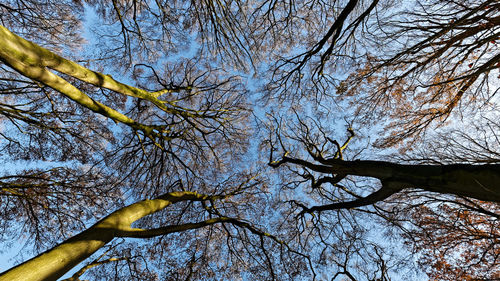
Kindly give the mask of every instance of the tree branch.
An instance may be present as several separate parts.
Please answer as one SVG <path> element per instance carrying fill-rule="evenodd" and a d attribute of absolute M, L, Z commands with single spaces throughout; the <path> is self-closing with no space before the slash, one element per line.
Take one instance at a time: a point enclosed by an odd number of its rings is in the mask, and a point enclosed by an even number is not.
<path fill-rule="evenodd" d="M 375 192 L 365 197 L 360 198 L 352 201 L 341 202 L 329 204 L 325 205 L 315 206 L 309 208 L 301 206 L 304 209 L 298 214 L 301 215 L 307 213 L 320 212 L 328 210 L 348 209 L 370 205 L 381 201 L 400 191 L 402 189 L 396 189 L 383 186 L 382 188 Z"/>
<path fill-rule="evenodd" d="M 117 237 L 145 238 L 149 238 L 172 233 L 195 229 L 218 223 L 228 222 L 233 220 L 227 217 L 219 217 L 195 223 L 189 223 L 178 225 L 170 225 L 158 228 L 152 229 L 145 229 L 133 228 L 121 230 L 115 233 Z"/>

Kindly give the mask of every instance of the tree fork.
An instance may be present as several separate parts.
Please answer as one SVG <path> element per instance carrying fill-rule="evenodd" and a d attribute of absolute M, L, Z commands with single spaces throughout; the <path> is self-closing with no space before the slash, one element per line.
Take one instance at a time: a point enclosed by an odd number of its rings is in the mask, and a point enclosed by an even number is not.
<path fill-rule="evenodd" d="M 211 196 L 199 194 L 195 192 L 184 191 L 182 192 L 173 192 L 165 194 L 155 199 L 149 200 L 144 200 L 122 208 L 114 212 L 84 231 L 37 256 L 10 269 L 0 274 L 0 281 L 23 281 L 56 280 L 62 276 L 68 271 L 86 259 L 102 247 L 111 241 L 114 237 L 142 237 L 141 232 L 147 233 L 151 232 L 155 235 L 149 235 L 148 237 L 197 228 L 216 223 L 227 221 L 227 218 L 214 219 L 198 223 L 194 223 L 177 226 L 171 226 L 171 229 L 167 228 L 162 228 L 150 230 L 131 228 L 131 224 L 141 218 L 159 211 L 172 204 L 177 202 L 190 200 L 193 201 L 216 200 L 226 198 L 223 196 Z"/>
<path fill-rule="evenodd" d="M 379 179 L 383 183 L 390 183 L 390 185 L 385 184 L 382 189 L 400 190 L 412 188 L 419 188 L 427 191 L 464 196 L 480 200 L 500 203 L 500 164 L 477 165 L 463 164 L 439 165 L 418 165 L 400 164 L 383 161 L 357 160 L 353 161 L 346 161 L 339 159 L 330 159 L 322 161 L 322 164 L 317 164 L 300 159 L 284 156 L 281 160 L 269 163 L 270 166 L 277 167 L 283 164 L 288 163 L 295 164 L 309 169 L 315 172 L 333 174 L 341 174 L 370 177 Z"/>

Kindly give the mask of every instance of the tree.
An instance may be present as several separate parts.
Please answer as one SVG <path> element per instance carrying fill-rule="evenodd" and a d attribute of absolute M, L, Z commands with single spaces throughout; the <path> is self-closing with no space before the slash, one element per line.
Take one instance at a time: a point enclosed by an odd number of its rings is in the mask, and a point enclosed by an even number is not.
<path fill-rule="evenodd" d="M 457 1 L 430 1 L 407 10 L 390 1 L 201 1 L 84 1 L 53 2 L 28 0 L 0 3 L 2 25 L 0 29 L 0 89 L 1 147 L 6 162 L 25 160 L 33 166 L 0 174 L 1 237 L 7 243 L 25 233 L 28 247 L 34 246 L 35 257 L 3 273 L 6 281 L 30 271 L 34 278 L 58 278 L 78 263 L 80 267 L 69 280 L 91 275 L 96 279 L 231 279 L 242 276 L 259 280 L 346 279 L 388 280 L 415 267 L 411 254 L 422 254 L 421 270 L 433 279 L 496 278 L 499 178 L 495 91 L 481 93 L 490 86 L 497 56 L 491 48 L 496 34 L 498 4 Z M 370 136 L 379 136 L 378 149 L 399 145 L 405 149 L 391 155 L 371 147 Z M 475 126 L 471 131 L 454 128 L 458 123 L 457 115 Z M 441 121 L 450 123 L 434 133 L 429 128 Z M 334 128 L 334 122 L 344 119 L 349 130 Z M 84 42 L 83 29 L 97 34 Z M 52 263 L 70 251 L 65 263 Z M 466 271 L 456 271 L 458 263 L 468 266 Z M 380 133 L 380 128 L 391 128 L 391 134 Z M 477 59 L 470 67 L 464 65 L 468 59 Z M 461 107 L 469 94 L 468 107 Z M 471 58 L 476 49 L 482 54 Z"/>
<path fill-rule="evenodd" d="M 438 144 L 436 149 L 427 148 L 421 156 L 406 157 L 406 161 L 428 161 L 431 156 L 456 163 L 466 155 L 469 161 L 476 160 L 479 164 L 400 164 L 384 161 L 344 160 L 346 147 L 355 136 L 352 129 L 348 129 L 349 136 L 341 146 L 338 141 L 329 138 L 332 133 L 321 127 L 316 128 L 299 119 L 299 127 L 294 127 L 289 131 L 284 128 L 274 131 L 281 133 L 270 138 L 269 167 L 284 169 L 286 189 L 297 190 L 304 196 L 288 201 L 294 208 L 296 217 L 306 220 L 306 215 L 311 214 L 311 223 L 322 225 L 327 221 L 325 214 L 350 210 L 358 216 L 368 214 L 374 219 L 379 218 L 383 224 L 401 234 L 412 251 L 422 256 L 419 264 L 432 280 L 492 280 L 498 277 L 497 265 L 498 261 L 498 201 L 496 188 L 498 180 L 485 183 L 490 179 L 495 179 L 498 175 L 497 159 L 482 157 L 486 152 L 483 147 L 493 147 L 493 143 L 477 141 L 471 147 L 462 147 L 462 152 L 455 146 L 454 155 L 446 155 L 446 150 Z M 452 138 L 442 138 L 452 143 L 464 143 L 459 136 L 448 133 Z M 461 138 L 472 138 L 460 130 Z M 281 151 L 282 156 L 275 158 L 276 151 Z M 488 173 L 484 180 L 480 180 L 483 173 Z M 301 155 L 300 146 L 305 152 Z M 362 180 L 367 177 L 373 180 Z M 470 158 L 474 154 L 478 158 Z M 484 192 L 483 197 L 478 193 Z M 346 275 L 350 274 L 347 268 Z"/>
<path fill-rule="evenodd" d="M 381 161 L 357 160 L 350 161 L 342 159 L 342 147 L 338 146 L 338 142 L 332 141 L 331 145 L 337 144 L 337 150 L 334 156 L 326 159 L 323 155 L 328 152 L 327 145 L 313 143 L 303 139 L 304 145 L 314 162 L 288 156 L 289 151 L 285 150 L 284 156 L 277 160 L 271 159 L 270 166 L 278 167 L 284 164 L 294 164 L 309 171 L 304 177 L 311 180 L 311 188 L 319 188 L 323 184 L 330 184 L 334 186 L 348 176 L 359 176 L 379 179 L 382 186 L 379 190 L 364 197 L 352 193 L 353 201 L 334 203 L 327 205 L 309 207 L 304 207 L 304 212 L 311 212 L 337 209 L 342 208 L 351 208 L 370 205 L 383 200 L 400 191 L 411 188 L 418 188 L 428 191 L 469 197 L 492 202 L 500 202 L 500 191 L 497 184 L 500 179 L 500 166 L 496 164 L 475 165 L 467 164 L 435 165 L 407 165 Z M 312 175 L 312 172 L 323 174 L 333 175 L 316 178 Z M 271 151 L 277 150 L 272 144 Z M 351 136 L 354 136 L 350 128 Z M 331 141 L 325 138 L 325 142 Z"/>
<path fill-rule="evenodd" d="M 137 80 L 152 81 L 165 88 L 161 91 L 152 92 L 118 82 L 110 76 L 93 71 L 24 39 L 2 27 L 2 61 L 20 74 L 7 72 L 3 80 L 12 82 L 5 85 L 4 91 L 12 95 L 11 103 L 5 103 L 2 112 L 22 136 L 6 137 L 10 142 L 7 147 L 13 155 L 21 149 L 25 133 L 29 136 L 30 150 L 37 154 L 26 153 L 24 157 L 31 160 L 52 158 L 69 161 L 74 160 L 92 167 L 82 174 L 79 167 L 74 170 L 83 186 L 77 186 L 78 182 L 66 177 L 74 172 L 70 169 L 60 168 L 47 171 L 27 171 L 20 175 L 11 175 L 3 177 L 7 181 L 2 191 L 23 208 L 10 210 L 29 217 L 36 223 L 27 225 L 37 234 L 37 241 L 47 240 L 50 235 L 39 222 L 53 215 L 62 223 L 55 230 L 64 230 L 76 209 L 70 204 L 74 201 L 84 207 L 86 195 L 91 203 L 86 206 L 92 218 L 106 211 L 106 204 L 97 204 L 97 210 L 92 208 L 93 202 L 114 201 L 119 207 L 122 194 L 128 190 L 118 185 L 136 187 L 135 198 L 146 192 L 147 196 L 170 189 L 161 179 L 167 177 L 167 182 L 183 182 L 184 188 L 199 184 L 198 190 L 204 190 L 202 176 L 195 175 L 200 168 L 209 177 L 210 170 L 203 164 L 210 161 L 220 176 L 211 183 L 219 183 L 230 163 L 223 164 L 224 153 L 234 159 L 242 152 L 244 135 L 239 130 L 239 124 L 233 117 L 243 120 L 246 112 L 240 104 L 243 100 L 242 95 L 236 95 L 239 91 L 237 80 L 231 77 L 223 81 L 217 81 L 217 70 L 199 71 L 189 62 L 175 66 L 171 70 L 172 82 L 166 82 L 167 77 L 158 75 L 155 69 L 147 65 L 139 65 L 144 69 Z M 94 113 L 100 114 L 115 122 L 129 127 L 131 132 L 122 135 L 118 129 L 105 130 L 109 125 L 95 117 Z M 33 261 L 6 273 L 6 279 L 17 271 L 33 271 L 35 278 L 45 278 L 34 270 Z M 180 207 L 180 214 L 173 214 L 177 223 L 190 218 L 188 204 Z M 100 92 L 115 108 L 95 100 L 88 95 Z M 127 109 L 125 95 L 137 97 L 137 106 Z M 65 271 L 50 266 L 46 270 L 47 277 L 59 275 Z M 72 105 L 50 90 L 55 90 L 80 106 L 66 112 Z M 100 185 L 93 185 L 91 179 L 102 180 L 117 173 L 121 174 Z M 247 223 L 240 221 L 239 225 L 246 227 L 260 236 L 265 235 Z M 241 231 L 233 236 L 232 229 L 225 227 L 231 241 L 247 231 Z M 146 189 L 133 184 L 148 182 L 148 178 L 155 181 L 149 181 L 150 188 Z M 214 184 L 208 188 L 215 193 L 222 186 Z M 95 234 L 93 228 L 77 237 Z M 84 195 L 74 191 L 88 188 L 89 193 Z M 151 102 L 156 111 L 148 105 L 140 105 L 140 101 Z M 234 177 L 241 178 L 244 183 L 246 175 L 233 173 Z M 55 149 L 55 154 L 44 154 L 43 150 Z M 83 145 L 82 154 L 72 148 Z M 177 87 L 173 82 L 180 77 L 182 82 Z M 25 128 L 30 128 L 39 133 L 26 133 Z M 128 114 L 119 113 L 119 108 L 128 110 Z M 184 173 L 188 181 L 179 179 Z M 146 123 L 134 121 L 141 117 Z M 159 98 L 167 93 L 169 99 Z M 35 105 L 38 100 L 40 105 L 29 107 L 25 105 Z M 117 143 L 115 137 L 119 138 L 126 136 Z M 78 115 L 82 107 L 89 111 L 84 111 Z M 222 206 L 220 211 L 231 209 Z M 59 154 L 60 148 L 68 150 Z M 33 146 L 32 139 L 36 140 L 37 145 Z M 13 213 L 5 213 L 8 219 Z M 110 164 L 117 159 L 118 165 Z M 83 123 L 83 127 L 73 126 Z M 64 199 L 65 193 L 70 200 Z M 65 236 L 71 233 L 63 231 Z M 10 11 L 17 10 L 6 7 Z"/>
<path fill-rule="evenodd" d="M 271 166 L 289 170 L 287 180 L 289 188 L 299 189 L 310 196 L 292 201 L 299 214 L 325 212 L 346 208 L 377 215 L 400 228 L 406 239 L 426 257 L 427 264 L 441 265 L 427 270 L 433 278 L 455 280 L 463 278 L 479 279 L 498 278 L 488 266 L 496 264 L 494 243 L 496 234 L 481 238 L 458 228 L 446 230 L 440 216 L 465 225 L 484 215 L 475 213 L 486 209 L 486 219 L 480 219 L 486 229 L 495 229 L 497 222 L 496 204 L 461 198 L 465 196 L 498 202 L 498 190 L 479 197 L 474 192 L 488 187 L 482 184 L 478 174 L 472 173 L 464 179 L 454 173 L 466 168 L 493 169 L 487 179 L 498 177 L 498 138 L 495 132 L 498 104 L 495 96 L 498 91 L 497 80 L 498 57 L 496 45 L 498 40 L 498 4 L 493 1 L 415 1 L 406 8 L 390 8 L 385 11 L 373 10 L 377 18 L 368 19 L 352 40 L 358 40 L 357 48 L 347 51 L 333 39 L 328 50 L 337 54 L 325 60 L 309 61 L 311 77 L 299 72 L 284 91 L 278 86 L 270 92 L 288 91 L 319 96 L 318 110 L 307 125 L 300 105 L 295 107 L 297 117 L 294 124 L 286 128 L 279 122 L 271 131 L 270 148 L 276 158 L 271 158 L 269 162 Z M 333 139 L 338 133 L 330 130 L 322 120 L 330 115 L 344 117 L 364 137 L 378 136 L 375 146 L 382 148 L 400 147 L 399 154 L 390 155 L 395 162 L 358 160 L 360 155 L 352 157 L 350 161 L 342 161 L 342 147 Z M 453 188 L 466 187 L 467 192 L 446 190 L 446 178 L 433 183 L 433 175 L 445 175 L 450 168 L 450 179 L 459 181 L 452 184 Z M 462 254 L 461 247 L 482 251 L 487 259 L 475 258 L 454 259 Z M 406 214 L 433 213 L 424 220 L 420 215 L 397 224 L 394 216 L 401 209 L 399 215 Z M 454 194 L 458 197 L 417 192 L 411 188 L 420 188 L 427 191 Z M 307 61 L 290 61 L 286 63 L 304 68 Z M 359 176 L 377 178 L 364 186 Z M 427 233 L 438 233 L 440 243 L 434 243 Z M 408 232 L 403 222 L 420 225 Z M 327 96 L 333 97 L 335 106 L 324 105 Z M 470 270 L 453 272 L 457 264 Z M 427 170 L 422 178 L 418 176 L 422 167 L 436 170 Z M 313 48 L 303 53 L 308 54 L 326 50 Z M 420 242 L 413 241 L 411 233 L 420 235 Z M 363 129 L 375 125 L 381 129 L 376 131 Z M 461 235 L 465 238 L 454 244 L 453 238 Z M 410 205 L 411 212 L 399 206 Z M 446 245 L 461 245 L 457 250 Z M 454 217 L 454 212 L 467 215 Z M 496 180 L 490 183 L 490 187 L 496 186 Z M 435 201 L 421 198 L 436 197 Z M 458 236 L 449 235 L 454 229 Z M 339 79 L 348 72 L 348 78 Z M 388 3 L 378 3 L 380 8 Z M 408 167 L 412 172 L 402 172 Z M 430 256 L 429 252 L 442 254 Z M 433 250 L 424 251 L 426 246 Z M 416 149 L 420 155 L 413 154 Z M 335 72 L 340 68 L 342 73 Z"/>
<path fill-rule="evenodd" d="M 474 201 L 465 199 L 445 202 L 447 201 L 431 198 L 426 199 L 425 205 L 419 208 L 415 208 L 410 212 L 413 216 L 409 221 L 416 223 L 407 234 L 409 241 L 413 240 L 416 247 L 416 251 L 424 253 L 422 263 L 426 268 L 430 278 L 444 280 L 493 280 L 499 277 L 498 264 L 498 204 Z"/>
<path fill-rule="evenodd" d="M 168 225 L 153 229 L 131 228 L 132 223 L 143 217 L 160 211 L 170 205 L 183 201 L 189 201 L 212 202 L 220 200 L 232 195 L 210 196 L 186 191 L 181 192 L 171 192 L 151 200 L 141 201 L 117 210 L 88 229 L 30 260 L 23 263 L 5 272 L 0 276 L 1 280 L 56 280 L 72 268 L 86 259 L 114 238 L 121 237 L 148 238 L 202 227 L 218 223 L 229 223 L 239 227 L 246 228 L 262 238 L 270 235 L 253 227 L 248 223 L 232 218 L 222 216 L 198 222 L 183 224 Z"/>
<path fill-rule="evenodd" d="M 263 10 L 263 21 L 270 30 L 269 35 L 273 47 L 269 56 L 275 58 L 269 71 L 271 76 L 269 83 L 265 84 L 264 91 L 267 97 L 272 99 L 276 98 L 298 104 L 298 100 L 314 98 L 318 104 L 330 96 L 346 74 L 351 72 L 352 64 L 362 55 L 366 42 L 364 42 L 367 33 L 372 32 L 366 27 L 373 21 L 373 17 L 384 9 L 393 6 L 392 1 L 363 1 L 354 0 L 350 1 L 338 1 L 318 2 L 299 1 L 278 5 L 270 5 L 269 10 L 259 8 L 259 12 Z"/>
<path fill-rule="evenodd" d="M 430 127 L 444 125 L 456 109 L 462 112 L 466 109 L 477 110 L 487 105 L 499 90 L 494 86 L 497 79 L 500 59 L 497 48 L 499 19 L 497 1 L 433 1 L 427 2 L 415 1 L 413 10 L 404 10 L 388 14 L 380 23 L 382 28 L 374 34 L 377 40 L 374 46 L 376 53 L 367 53 L 358 70 L 342 83 L 340 95 L 355 95 L 366 115 L 388 116 L 390 120 L 385 128 L 387 132 L 377 145 L 385 147 L 393 146 L 410 140 L 409 145 L 420 139 Z"/>
<path fill-rule="evenodd" d="M 11 136 L 4 134 L 9 142 L 7 148 L 15 158 L 21 150 L 26 133 L 31 152 L 21 156 L 29 160 L 50 159 L 74 161 L 85 166 L 72 169 L 59 168 L 46 171 L 23 171 L 26 175 L 7 175 L 5 191 L 14 204 L 23 207 L 10 211 L 32 218 L 28 228 L 40 236 L 34 237 L 44 245 L 39 247 L 52 247 L 53 237 L 70 237 L 78 227 L 66 232 L 74 211 L 71 200 L 65 200 L 65 194 L 83 207 L 90 218 L 98 218 L 110 208 L 123 206 L 127 192 L 134 198 L 149 197 L 167 192 L 167 197 L 176 192 L 172 187 L 218 194 L 231 190 L 231 184 L 237 187 L 233 199 L 255 204 L 228 202 L 220 203 L 211 196 L 193 209 L 195 200 L 184 200 L 177 209 L 140 221 L 145 225 L 155 225 L 160 220 L 175 222 L 173 228 L 184 231 L 209 226 L 195 233 L 188 232 L 177 238 L 179 243 L 193 244 L 193 248 L 185 248 L 183 259 L 178 255 L 168 259 L 160 259 L 157 267 L 163 267 L 162 262 L 166 263 L 168 270 L 164 275 L 173 278 L 219 274 L 235 274 L 242 270 L 250 270 L 257 276 L 275 279 L 277 269 L 282 276 L 306 274 L 303 262 L 295 260 L 293 270 L 276 264 L 276 259 L 308 259 L 270 234 L 247 222 L 244 214 L 258 205 L 262 195 L 252 183 L 248 191 L 242 187 L 255 178 L 235 162 L 244 152 L 246 144 L 243 128 L 246 115 L 242 89 L 236 78 L 232 76 L 221 81 L 217 76 L 223 72 L 198 59 L 165 66 L 165 72 L 160 73 L 157 65 L 136 64 L 133 78 L 140 83 L 164 88 L 158 91 L 149 91 L 118 82 L 110 76 L 91 70 L 20 37 L 2 26 L 2 61 L 7 65 L 5 93 L 14 94 L 2 113 L 17 131 Z M 25 278 L 27 272 L 33 272 L 31 279 L 58 278 L 73 266 L 86 258 L 117 236 L 113 233 L 104 235 L 99 229 L 102 224 L 98 223 L 92 227 L 29 261 L 4 273 L 2 279 Z M 105 253 L 76 273 L 74 279 L 96 265 L 108 266 L 114 263 L 129 267 L 129 274 L 141 280 L 153 278 L 158 274 L 150 269 L 142 254 L 132 255 L 133 246 L 121 247 L 119 242 L 110 246 Z M 107 238 L 93 246 L 93 250 L 71 257 L 62 268 L 48 261 L 66 250 L 83 249 L 72 242 L 87 244 L 83 240 L 93 235 Z M 212 216 L 219 217 L 234 214 L 238 219 L 229 219 L 235 222 L 213 228 Z M 78 174 L 81 187 L 71 180 L 62 178 L 54 171 L 65 171 Z M 46 229 L 40 221 L 49 220 L 54 213 L 61 223 L 54 229 Z M 120 209 L 107 218 L 114 217 L 151 201 L 140 201 L 134 205 Z M 161 256 L 169 246 L 160 238 L 154 244 Z M 93 203 L 85 206 L 78 191 L 82 188 L 88 189 L 88 200 Z M 221 251 L 228 261 L 215 267 L 212 263 L 218 260 Z M 109 179 L 100 185 L 92 185 L 92 176 L 98 180 Z M 281 254 L 269 256 L 269 248 L 276 248 Z M 213 243 L 223 243 L 227 246 L 219 245 L 220 250 L 213 250 Z M 254 262 L 242 267 L 242 261 L 251 258 Z M 82 152 L 72 151 L 73 142 L 77 147 L 82 146 Z M 262 211 L 255 211 L 246 214 L 259 216 Z M 131 106 L 126 96 L 136 98 Z M 39 153 L 51 149 L 55 150 L 54 154 Z M 98 101 L 90 95 L 106 100 L 106 104 Z M 181 193 L 198 194 L 193 191 L 176 191 Z M 73 124 L 84 124 L 81 129 Z M 173 231 L 164 230 L 163 235 Z M 136 264 L 145 264 L 145 269 Z M 8 219 L 13 213 L 6 213 Z"/>

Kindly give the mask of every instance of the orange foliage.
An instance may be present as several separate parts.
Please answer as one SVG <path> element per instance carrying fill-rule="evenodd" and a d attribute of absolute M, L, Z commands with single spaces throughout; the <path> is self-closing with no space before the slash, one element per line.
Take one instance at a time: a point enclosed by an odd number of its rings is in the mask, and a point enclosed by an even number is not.
<path fill-rule="evenodd" d="M 415 225 L 414 229 L 406 237 L 413 241 L 416 252 L 422 256 L 420 263 L 427 272 L 430 280 L 500 280 L 500 220 L 498 215 L 500 208 L 499 204 L 478 202 L 476 207 L 469 204 L 442 203 L 432 206 L 422 206 L 414 210 L 412 214 Z M 481 209 L 492 213 L 486 214 L 477 211 Z"/>

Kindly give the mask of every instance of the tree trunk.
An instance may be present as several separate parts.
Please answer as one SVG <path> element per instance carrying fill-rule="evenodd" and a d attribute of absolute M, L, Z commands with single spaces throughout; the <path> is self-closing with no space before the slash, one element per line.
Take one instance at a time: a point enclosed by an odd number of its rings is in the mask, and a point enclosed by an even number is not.
<path fill-rule="evenodd" d="M 500 165 L 496 164 L 484 165 L 457 164 L 447 165 L 405 165 L 382 161 L 372 161 L 366 160 L 346 161 L 338 159 L 330 159 L 322 161 L 322 164 L 315 164 L 304 160 L 287 157 L 284 157 L 282 160 L 271 166 L 278 166 L 284 163 L 291 163 L 306 167 L 316 172 L 332 174 L 340 174 L 371 177 L 379 179 L 388 188 L 396 190 L 411 188 L 418 188 L 434 192 L 464 196 L 481 200 L 500 203 Z"/>
<path fill-rule="evenodd" d="M 153 200 L 144 200 L 120 209 L 114 212 L 88 229 L 73 237 L 63 242 L 57 246 L 1 274 L 0 275 L 0 281 L 17 281 L 56 280 L 62 276 L 68 271 L 86 259 L 106 244 L 116 237 L 133 237 L 139 235 L 143 235 L 149 231 L 147 230 L 131 228 L 131 224 L 137 220 L 148 215 L 159 211 L 171 204 L 176 202 L 188 200 L 198 201 L 210 199 L 221 199 L 215 196 L 211 197 L 193 192 L 170 192 Z M 214 223 L 212 222 L 197 224 L 187 224 L 183 226 L 173 226 L 173 231 L 163 228 L 153 230 L 153 233 L 159 235 L 171 232 L 196 228 Z"/>

